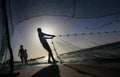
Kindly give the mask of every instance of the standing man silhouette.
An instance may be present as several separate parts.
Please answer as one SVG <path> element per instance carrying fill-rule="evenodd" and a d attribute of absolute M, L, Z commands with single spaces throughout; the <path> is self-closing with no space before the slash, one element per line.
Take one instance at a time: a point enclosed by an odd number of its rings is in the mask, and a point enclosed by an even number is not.
<path fill-rule="evenodd" d="M 23 65 L 24 59 L 25 61 L 24 56 L 24 52 L 25 52 L 23 48 L 23 45 L 20 45 L 20 48 L 18 54 L 18 58 L 20 55 L 20 58 Z"/>
<path fill-rule="evenodd" d="M 53 35 L 47 34 L 42 32 L 41 28 L 39 28 L 37 29 L 39 38 L 42 45 L 48 52 L 48 63 L 52 63 L 52 61 L 50 59 L 51 57 L 53 61 L 53 63 L 57 62 L 54 58 L 52 52 L 52 51 L 49 45 L 48 44 L 47 40 L 45 39 L 51 39 L 55 37 L 55 35 Z M 45 38 L 45 36 L 46 36 L 46 37 Z M 47 36 L 48 36 L 48 37 L 47 38 Z"/>
<path fill-rule="evenodd" d="M 27 60 L 28 58 L 27 49 L 25 49 L 24 54 L 25 64 L 28 64 Z"/>

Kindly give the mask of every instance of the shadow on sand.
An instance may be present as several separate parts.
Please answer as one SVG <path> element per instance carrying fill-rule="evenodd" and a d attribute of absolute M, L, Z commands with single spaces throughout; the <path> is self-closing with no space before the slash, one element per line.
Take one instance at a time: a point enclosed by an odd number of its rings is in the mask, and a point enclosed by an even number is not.
<path fill-rule="evenodd" d="M 63 65 L 67 67 L 68 67 L 74 70 L 75 70 L 81 74 L 83 74 L 87 75 L 91 77 L 95 77 L 95 76 L 89 73 L 82 71 L 79 70 L 69 65 L 65 64 Z"/>
<path fill-rule="evenodd" d="M 60 77 L 59 73 L 60 73 L 58 66 L 59 65 L 52 65 L 50 66 L 49 66 L 45 68 L 44 68 L 33 75 L 30 77 Z M 32 70 L 31 69 L 31 71 L 32 71 Z"/>

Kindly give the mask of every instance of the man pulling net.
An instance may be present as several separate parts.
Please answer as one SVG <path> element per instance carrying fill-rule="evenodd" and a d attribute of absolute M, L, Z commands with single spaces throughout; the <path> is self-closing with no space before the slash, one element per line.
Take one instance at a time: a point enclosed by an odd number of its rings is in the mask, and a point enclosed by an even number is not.
<path fill-rule="evenodd" d="M 39 28 L 37 29 L 39 38 L 42 45 L 48 52 L 48 63 L 52 63 L 52 61 L 50 60 L 52 57 L 53 63 L 59 62 L 58 61 L 57 62 L 53 56 L 52 51 L 46 39 L 52 39 L 56 36 L 54 35 L 47 34 L 42 32 L 41 28 Z M 48 37 L 47 38 L 47 36 L 48 36 Z"/>

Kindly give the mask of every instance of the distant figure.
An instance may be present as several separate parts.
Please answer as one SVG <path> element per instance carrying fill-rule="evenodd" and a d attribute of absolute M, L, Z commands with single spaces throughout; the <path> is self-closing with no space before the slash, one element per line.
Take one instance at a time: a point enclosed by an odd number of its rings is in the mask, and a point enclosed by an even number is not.
<path fill-rule="evenodd" d="M 25 64 L 28 64 L 27 60 L 28 58 L 27 49 L 25 49 L 24 54 Z"/>
<path fill-rule="evenodd" d="M 24 60 L 25 60 L 24 56 L 24 52 L 25 52 L 23 48 L 23 45 L 20 45 L 20 48 L 18 54 L 18 58 L 20 55 L 20 58 L 23 65 Z"/>
<path fill-rule="evenodd" d="M 48 63 L 52 63 L 50 59 L 51 57 L 54 63 L 57 62 L 54 58 L 52 52 L 52 51 L 49 45 L 48 44 L 47 40 L 45 39 L 51 39 L 55 37 L 55 35 L 46 34 L 42 32 L 41 28 L 39 28 L 37 29 L 39 38 L 42 45 L 48 52 Z M 45 38 L 45 36 L 46 36 L 46 37 Z M 49 36 L 50 36 L 50 37 L 49 38 Z"/>

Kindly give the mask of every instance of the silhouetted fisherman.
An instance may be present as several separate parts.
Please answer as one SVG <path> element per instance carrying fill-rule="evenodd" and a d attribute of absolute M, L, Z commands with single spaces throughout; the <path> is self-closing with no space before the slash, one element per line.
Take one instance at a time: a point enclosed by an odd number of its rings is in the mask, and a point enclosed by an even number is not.
<path fill-rule="evenodd" d="M 18 58 L 20 55 L 20 58 L 23 65 L 24 60 L 25 62 L 24 54 L 25 52 L 23 48 L 23 45 L 20 45 L 20 48 L 18 54 Z"/>
<path fill-rule="evenodd" d="M 25 49 L 24 54 L 25 64 L 28 64 L 27 60 L 28 58 L 27 49 Z"/>
<path fill-rule="evenodd" d="M 45 39 L 52 39 L 56 36 L 54 35 L 47 34 L 42 32 L 41 28 L 39 28 L 37 29 L 39 38 L 42 45 L 48 52 L 48 63 L 52 63 L 50 59 L 51 57 L 53 61 L 53 63 L 57 62 L 54 58 L 52 52 L 52 51 L 49 45 L 48 44 L 47 40 Z M 49 37 L 44 37 L 46 36 L 51 36 Z"/>

